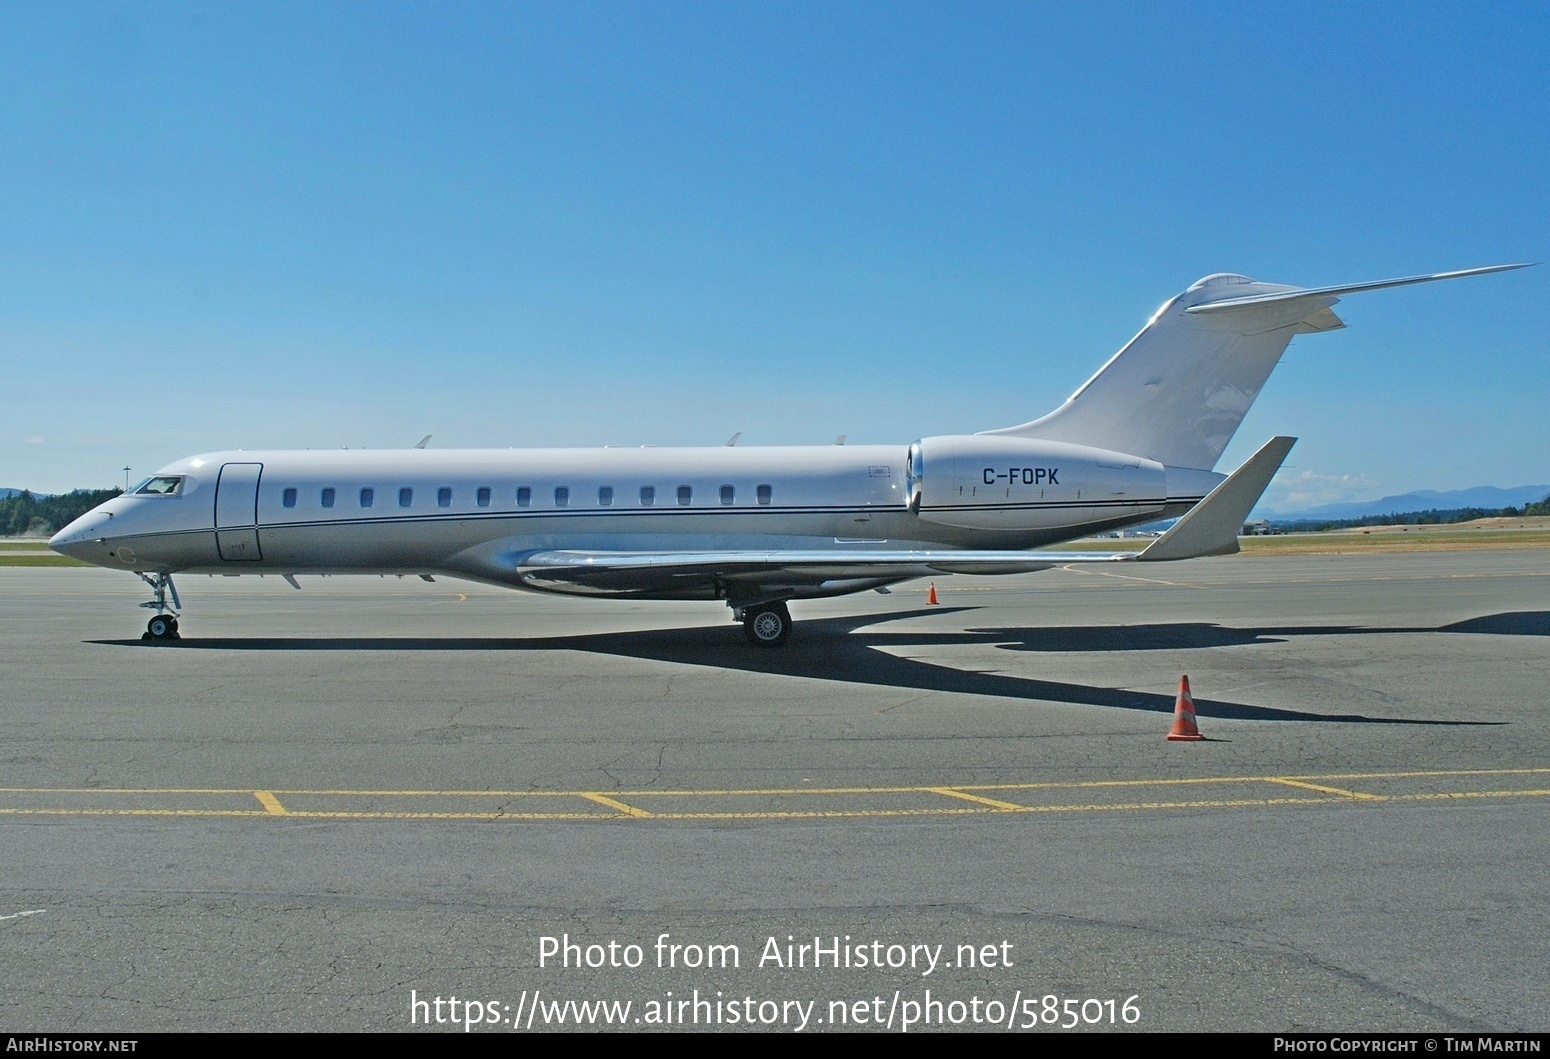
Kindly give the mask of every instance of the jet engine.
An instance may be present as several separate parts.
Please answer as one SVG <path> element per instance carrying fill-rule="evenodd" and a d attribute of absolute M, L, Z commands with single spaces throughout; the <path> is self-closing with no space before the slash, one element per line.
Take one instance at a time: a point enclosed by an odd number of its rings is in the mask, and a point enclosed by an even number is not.
<path fill-rule="evenodd" d="M 1163 515 L 1167 482 L 1164 465 L 1136 456 L 1074 444 L 988 435 L 927 437 L 910 446 L 908 480 L 909 507 L 921 520 L 956 527 L 1001 530 L 1036 530 L 1089 522 L 1127 524 Z"/>

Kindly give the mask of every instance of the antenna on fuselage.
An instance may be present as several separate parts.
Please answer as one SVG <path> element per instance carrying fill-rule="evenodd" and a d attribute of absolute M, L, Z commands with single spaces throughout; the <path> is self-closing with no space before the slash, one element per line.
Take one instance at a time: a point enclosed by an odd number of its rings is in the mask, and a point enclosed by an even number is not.
<path fill-rule="evenodd" d="M 836 437 L 834 444 L 837 446 L 843 446 L 846 442 L 848 435 L 846 434 L 841 434 Z"/>
<path fill-rule="evenodd" d="M 425 449 L 433 436 L 427 433 L 414 447 L 417 449 Z"/>
<path fill-rule="evenodd" d="M 742 432 L 739 431 L 734 433 L 724 444 L 724 447 L 732 447 L 736 445 L 740 438 Z"/>

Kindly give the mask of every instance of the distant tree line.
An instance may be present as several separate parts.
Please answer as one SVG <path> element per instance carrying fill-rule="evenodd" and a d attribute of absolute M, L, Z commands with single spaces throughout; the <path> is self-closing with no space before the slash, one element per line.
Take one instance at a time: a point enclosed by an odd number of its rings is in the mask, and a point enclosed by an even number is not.
<path fill-rule="evenodd" d="M 1501 509 L 1485 509 L 1474 507 L 1451 509 L 1434 509 L 1349 519 L 1311 520 L 1278 520 L 1273 523 L 1281 531 L 1310 532 L 1372 526 L 1456 524 L 1484 518 L 1501 517 L 1550 516 L 1550 495 L 1544 499 L 1518 508 L 1509 506 Z"/>
<path fill-rule="evenodd" d="M 0 535 L 14 536 L 25 535 L 51 535 L 78 517 L 104 501 L 121 494 L 124 490 L 114 488 L 97 490 L 76 490 L 63 495 L 39 497 L 27 491 L 0 500 Z"/>

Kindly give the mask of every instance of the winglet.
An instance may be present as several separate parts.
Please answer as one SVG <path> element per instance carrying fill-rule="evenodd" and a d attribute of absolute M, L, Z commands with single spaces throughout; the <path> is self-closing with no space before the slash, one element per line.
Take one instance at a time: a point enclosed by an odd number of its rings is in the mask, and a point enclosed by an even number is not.
<path fill-rule="evenodd" d="M 1275 436 L 1160 537 L 1138 555 L 1136 561 L 1165 561 L 1239 552 L 1238 536 L 1245 520 L 1280 467 L 1296 439 Z"/>

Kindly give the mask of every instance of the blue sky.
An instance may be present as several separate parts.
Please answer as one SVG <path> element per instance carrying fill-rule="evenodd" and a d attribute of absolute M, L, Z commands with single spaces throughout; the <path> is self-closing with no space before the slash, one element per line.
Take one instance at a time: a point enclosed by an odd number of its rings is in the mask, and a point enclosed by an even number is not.
<path fill-rule="evenodd" d="M 109 485 L 197 451 L 234 447 L 434 446 L 717 444 L 741 430 L 744 444 L 897 442 L 1018 423 L 1056 406 L 1173 294 L 1215 270 L 1309 286 L 1550 257 L 1550 5 L 1522 4 L 567 4 L 8 4 L 0 12 L 0 485 L 56 490 Z M 1275 432 L 1303 438 L 1266 502 L 1324 502 L 1428 488 L 1549 483 L 1550 266 L 1503 275 L 1355 296 L 1340 305 L 1349 330 L 1297 339 L 1222 462 L 1232 466 Z"/>

